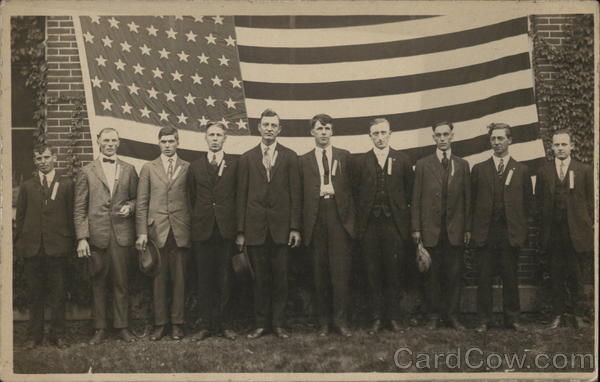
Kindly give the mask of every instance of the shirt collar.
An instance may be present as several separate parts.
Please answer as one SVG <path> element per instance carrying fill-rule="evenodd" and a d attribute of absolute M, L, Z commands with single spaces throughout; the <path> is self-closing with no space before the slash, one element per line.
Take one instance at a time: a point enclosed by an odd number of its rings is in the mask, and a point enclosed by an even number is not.
<path fill-rule="evenodd" d="M 109 157 L 101 153 L 99 157 L 100 160 L 102 164 L 110 164 L 102 161 L 104 160 L 101 159 L 106 158 L 111 160 L 115 160 L 115 165 L 118 158 L 117 154 L 113 155 L 114 156 Z"/>
<path fill-rule="evenodd" d="M 387 157 L 388 156 L 390 147 L 388 146 L 383 149 L 380 149 L 374 146 L 373 149 L 374 152 L 376 156 L 383 156 Z"/>
<path fill-rule="evenodd" d="M 215 152 L 208 150 L 207 152 L 207 156 L 209 163 L 211 162 L 214 155 L 216 154 L 216 157 L 217 163 L 220 163 L 222 160 L 224 156 L 224 152 L 222 149 L 216 152 Z"/>
<path fill-rule="evenodd" d="M 265 145 L 261 140 L 260 147 L 261 145 L 261 153 L 265 154 L 264 153 L 267 147 L 269 148 L 269 153 L 271 156 L 273 155 L 277 145 L 277 141 L 276 141 L 272 144 L 269 146 Z"/>
<path fill-rule="evenodd" d="M 176 163 L 178 158 L 176 153 L 171 157 L 169 157 L 163 154 L 160 155 L 162 162 L 165 166 L 168 166 L 169 164 L 169 159 L 172 158 L 173 158 L 173 164 L 175 164 Z"/>
<path fill-rule="evenodd" d="M 316 146 L 314 151 L 320 155 L 322 155 L 323 150 L 327 151 L 326 152 L 326 155 L 330 157 L 332 154 L 332 145 L 330 144 L 329 146 L 324 149 L 320 147 Z"/>
<path fill-rule="evenodd" d="M 562 162 L 563 164 L 564 162 L 565 168 L 568 168 L 570 164 L 571 158 L 570 156 L 563 160 L 556 158 L 555 159 L 555 164 L 557 168 L 559 168 Z"/>
<path fill-rule="evenodd" d="M 43 182 L 43 179 L 44 175 L 46 175 L 47 176 L 48 184 L 52 183 L 53 180 L 55 176 L 56 170 L 54 169 L 52 169 L 48 174 L 44 174 L 40 171 L 38 171 L 39 177 L 41 182 Z"/>
<path fill-rule="evenodd" d="M 443 151 L 438 148 L 436 148 L 436 155 L 439 161 L 441 162 L 443 158 Z M 445 151 L 448 159 L 450 159 L 451 155 L 451 150 L 449 147 L 449 149 Z"/>
<path fill-rule="evenodd" d="M 508 154 L 504 157 L 502 158 L 495 156 L 497 155 L 492 155 L 495 167 L 498 168 L 501 158 L 503 161 L 504 166 L 506 167 L 511 158 L 510 154 Z"/>

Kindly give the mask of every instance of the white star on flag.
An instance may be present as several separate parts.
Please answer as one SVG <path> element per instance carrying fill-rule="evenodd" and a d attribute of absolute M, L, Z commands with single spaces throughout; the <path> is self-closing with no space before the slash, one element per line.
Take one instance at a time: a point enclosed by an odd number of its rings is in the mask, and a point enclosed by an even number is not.
<path fill-rule="evenodd" d="M 194 16 L 194 21 L 196 22 L 203 23 L 203 16 Z"/>
<path fill-rule="evenodd" d="M 192 96 L 191 93 L 189 93 L 184 97 L 186 100 L 186 104 L 195 104 L 194 100 L 195 100 L 196 97 Z"/>
<path fill-rule="evenodd" d="M 215 44 L 216 46 L 216 37 L 211 34 L 213 33 L 208 34 L 210 35 L 205 36 L 205 40 L 206 39 L 208 44 Z"/>
<path fill-rule="evenodd" d="M 221 86 L 222 79 L 220 79 L 216 74 L 215 77 L 211 78 L 212 82 L 213 82 L 213 86 Z"/>
<path fill-rule="evenodd" d="M 120 43 L 120 45 L 123 51 L 131 52 L 130 48 L 133 47 L 126 41 L 122 42 L 124 43 Z"/>
<path fill-rule="evenodd" d="M 187 62 L 188 60 L 189 55 L 187 55 L 183 50 L 179 53 L 177 53 L 177 57 L 178 56 L 180 61 L 184 61 Z"/>
<path fill-rule="evenodd" d="M 168 102 L 169 101 L 175 102 L 175 95 L 170 89 L 168 93 L 164 93 L 165 96 Z"/>
<path fill-rule="evenodd" d="M 98 16 L 90 16 L 92 23 L 100 24 L 100 17 Z"/>
<path fill-rule="evenodd" d="M 129 27 L 129 31 L 131 32 L 138 33 L 139 24 L 138 26 L 135 22 L 131 21 L 127 26 Z"/>
<path fill-rule="evenodd" d="M 112 47 L 112 44 L 113 40 L 112 40 L 107 36 L 106 36 L 100 41 L 102 41 L 105 47 Z"/>
<path fill-rule="evenodd" d="M 130 92 L 130 94 L 134 94 L 139 95 L 138 91 L 139 89 L 133 82 L 132 84 L 128 86 L 128 88 Z"/>
<path fill-rule="evenodd" d="M 94 43 L 93 42 L 94 37 L 89 31 L 84 34 L 83 33 L 83 38 L 84 36 L 86 42 Z"/>
<path fill-rule="evenodd" d="M 235 109 L 235 103 L 236 105 L 235 101 L 233 101 L 230 97 L 228 100 L 224 101 L 226 104 L 228 109 L 231 108 Z"/>
<path fill-rule="evenodd" d="M 179 123 L 183 123 L 183 124 L 187 123 L 187 120 L 189 118 L 182 113 L 181 114 L 177 116 L 178 120 Z"/>
<path fill-rule="evenodd" d="M 240 129 L 247 129 L 247 123 L 241 119 L 240 119 L 236 124 L 239 130 Z"/>
<path fill-rule="evenodd" d="M 160 58 L 163 58 L 168 59 L 168 57 L 170 53 L 169 51 L 168 51 L 164 48 L 159 51 L 158 51 L 160 55 Z"/>
<path fill-rule="evenodd" d="M 95 59 L 97 61 L 98 65 L 99 66 L 103 66 L 103 67 L 107 66 L 105 64 L 107 60 L 101 55 Z"/>
<path fill-rule="evenodd" d="M 145 43 L 143 46 L 139 47 L 141 51 L 142 55 L 150 55 L 151 50 Z"/>
<path fill-rule="evenodd" d="M 171 28 L 167 31 L 164 32 L 167 34 L 168 38 L 172 39 L 176 39 L 176 36 L 178 32 L 174 31 L 173 28 Z"/>
<path fill-rule="evenodd" d="M 126 65 L 120 58 L 118 61 L 114 63 L 117 68 L 117 70 L 122 70 L 123 72 Z"/>
<path fill-rule="evenodd" d="M 235 46 L 235 42 L 236 40 L 231 37 L 233 36 L 229 35 L 229 37 L 225 39 L 227 46 Z"/>
<path fill-rule="evenodd" d="M 143 109 L 140 109 L 140 111 L 143 117 L 145 117 L 149 118 L 150 116 L 150 111 L 145 105 Z"/>
<path fill-rule="evenodd" d="M 157 35 L 158 29 L 157 29 L 152 25 L 149 26 L 151 27 L 147 27 L 146 30 L 147 30 L 149 35 L 157 37 Z"/>
<path fill-rule="evenodd" d="M 199 119 L 198 120 L 200 124 L 200 126 L 206 126 L 208 123 L 209 121 L 204 115 Z"/>
<path fill-rule="evenodd" d="M 163 71 L 162 71 L 157 67 L 153 70 L 152 70 L 154 77 L 152 78 L 162 78 Z"/>
<path fill-rule="evenodd" d="M 121 105 L 122 111 L 125 114 L 131 114 L 131 111 L 132 107 L 126 102 L 122 107 Z"/>
<path fill-rule="evenodd" d="M 137 64 L 133 66 L 134 70 L 135 73 L 138 74 L 143 75 L 143 70 L 146 68 L 142 67 L 138 62 Z"/>
<path fill-rule="evenodd" d="M 229 122 L 223 117 L 219 122 L 221 122 L 227 129 L 228 127 Z"/>
<path fill-rule="evenodd" d="M 234 79 L 229 81 L 230 82 L 231 82 L 233 88 L 241 88 L 241 81 L 234 77 Z"/>
<path fill-rule="evenodd" d="M 157 96 L 158 92 L 152 87 L 151 89 L 147 90 L 149 98 L 157 99 Z"/>
<path fill-rule="evenodd" d="M 104 80 L 99 79 L 97 75 L 92 79 L 91 79 L 93 86 L 96 87 L 100 88 L 103 81 Z"/>
<path fill-rule="evenodd" d="M 180 73 L 176 70 L 174 73 L 171 73 L 172 76 L 174 81 L 178 81 L 181 82 L 181 80 L 182 74 Z"/>
<path fill-rule="evenodd" d="M 112 103 L 107 99 L 106 99 L 101 103 L 103 106 L 104 110 L 112 110 Z"/>
<path fill-rule="evenodd" d="M 109 83 L 111 90 L 117 90 L 118 92 L 120 84 L 113 79 L 113 80 L 109 82 Z"/>
<path fill-rule="evenodd" d="M 201 80 L 204 78 L 200 76 L 196 73 L 191 77 L 193 80 L 193 84 L 201 84 Z"/>
<path fill-rule="evenodd" d="M 203 53 L 199 56 L 196 57 L 200 60 L 201 64 L 202 63 L 208 64 L 208 60 L 210 58 Z"/>
<path fill-rule="evenodd" d="M 217 16 L 213 17 L 213 19 L 215 24 L 219 24 L 223 25 L 223 17 L 219 16 Z"/>
<path fill-rule="evenodd" d="M 228 61 L 229 63 L 229 59 L 227 58 L 223 55 L 220 57 L 222 58 L 218 58 L 218 59 L 220 63 L 219 63 L 220 65 L 229 66 Z"/>
<path fill-rule="evenodd" d="M 158 115 L 159 115 L 161 121 L 164 120 L 168 121 L 168 118 L 169 114 L 165 112 L 164 108 Z"/>
<path fill-rule="evenodd" d="M 111 28 L 114 28 L 118 29 L 119 28 L 118 25 L 120 22 L 113 17 L 111 17 L 108 21 L 110 25 Z"/>
<path fill-rule="evenodd" d="M 209 106 L 213 106 L 213 107 L 215 106 L 215 102 L 216 100 L 212 98 L 213 97 L 209 95 L 209 97 L 204 99 L 206 102 L 208 107 Z"/>
<path fill-rule="evenodd" d="M 191 41 L 196 42 L 196 38 L 198 35 L 194 33 L 190 30 L 187 34 L 185 34 L 187 38 L 187 41 Z"/>

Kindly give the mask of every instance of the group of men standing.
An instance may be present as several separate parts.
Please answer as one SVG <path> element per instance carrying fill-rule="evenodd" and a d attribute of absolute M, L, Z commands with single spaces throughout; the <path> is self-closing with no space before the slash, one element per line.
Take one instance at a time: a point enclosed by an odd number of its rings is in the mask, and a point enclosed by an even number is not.
<path fill-rule="evenodd" d="M 30 346 L 41 343 L 43 336 L 44 281 L 46 277 L 53 320 L 50 340 L 60 345 L 64 324 L 64 262 L 77 240 L 77 254 L 95 265 L 92 277 L 94 332 L 91 343 L 99 343 L 107 337 L 107 286 L 111 287 L 113 326 L 122 340 L 134 341 L 136 337 L 128 330 L 128 258 L 132 245 L 144 252 L 151 241 L 160 250 L 160 259 L 153 275 L 154 328 L 149 340 L 160 340 L 169 331 L 175 340 L 183 337 L 186 262 L 190 251 L 196 263 L 201 330 L 193 336 L 199 340 L 216 333 L 235 340 L 228 308 L 231 292 L 231 257 L 235 247 L 247 250 L 253 270 L 255 328 L 246 337 L 257 338 L 271 331 L 281 339 L 291 336 L 285 328 L 285 311 L 288 289 L 288 250 L 305 244 L 311 257 L 319 324 L 318 336 L 327 336 L 332 328 L 345 337 L 353 336 L 348 324 L 349 286 L 353 241 L 359 241 L 369 290 L 371 319 L 368 334 L 376 334 L 386 324 L 392 331 L 401 331 L 401 267 L 409 251 L 411 238 L 430 252 L 431 266 L 424 276 L 429 328 L 436 328 L 442 321 L 456 329 L 465 329 L 458 319 L 464 246 L 472 243 L 479 249 L 478 332 L 487 330 L 492 318 L 492 283 L 495 270 L 499 268 L 503 283 L 504 326 L 521 331 L 517 270 L 519 249 L 526 240 L 530 206 L 534 202 L 529 168 L 510 156 L 511 127 L 499 122 L 487 126 L 493 156 L 469 169 L 469 163 L 452 153 L 453 124 L 444 121 L 431 127 L 436 152 L 417 161 L 414 171 L 407 156 L 389 146 L 392 130 L 388 119 L 374 118 L 367 127 L 374 149 L 354 157 L 349 152 L 331 145 L 335 121 L 324 113 L 310 120 L 310 134 L 315 138 L 315 148 L 300 157 L 276 141 L 283 128 L 279 115 L 268 108 L 262 113 L 258 126 L 262 142 L 239 157 L 224 153 L 226 127 L 218 122 L 209 124 L 206 131 L 207 153 L 190 164 L 177 156 L 178 130 L 164 126 L 157 135 L 161 156 L 143 166 L 139 178 L 133 166 L 118 158 L 119 135 L 114 128 L 104 128 L 98 135 L 99 157 L 81 169 L 75 183 L 55 173 L 56 150 L 45 144 L 34 149 L 34 160 L 39 172 L 21 186 L 17 205 L 16 236 L 17 250 L 23 255 L 30 294 Z M 543 208 L 542 249 L 548 248 L 554 286 L 555 317 L 551 327 L 560 326 L 568 295 L 577 303 L 576 316 L 582 315 L 581 254 L 593 250 L 593 177 L 591 167 L 570 158 L 573 145 L 569 132 L 556 132 L 551 143 L 556 159 L 542 167 L 537 175 L 536 199 Z"/>

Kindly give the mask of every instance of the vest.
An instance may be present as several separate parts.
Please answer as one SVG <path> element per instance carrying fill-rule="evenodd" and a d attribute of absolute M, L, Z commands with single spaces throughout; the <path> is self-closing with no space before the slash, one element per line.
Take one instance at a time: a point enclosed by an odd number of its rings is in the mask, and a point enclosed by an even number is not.
<path fill-rule="evenodd" d="M 565 176 L 564 180 L 561 182 L 556 171 L 554 171 L 554 175 L 555 179 L 554 184 L 555 184 L 554 205 L 553 221 L 558 223 L 562 222 L 566 222 L 567 218 L 567 199 L 569 190 L 568 187 L 568 176 Z"/>
<path fill-rule="evenodd" d="M 387 191 L 386 180 L 387 167 L 389 161 L 386 159 L 385 164 L 383 169 L 376 162 L 376 187 L 375 200 L 373 206 L 372 212 L 376 218 L 382 215 L 388 218 L 392 216 L 392 212 L 389 203 L 389 199 Z"/>
<path fill-rule="evenodd" d="M 451 170 L 452 162 L 450 158 L 448 158 L 448 166 L 445 170 L 440 160 L 439 165 L 441 169 L 442 173 L 442 179 L 441 202 L 441 228 L 444 233 L 446 230 L 447 203 L 448 189 L 448 182 L 450 170 Z"/>

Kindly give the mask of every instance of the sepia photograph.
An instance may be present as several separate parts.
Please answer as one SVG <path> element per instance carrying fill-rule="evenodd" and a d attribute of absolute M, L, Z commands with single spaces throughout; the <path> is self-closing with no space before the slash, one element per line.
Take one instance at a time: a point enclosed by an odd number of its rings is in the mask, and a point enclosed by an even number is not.
<path fill-rule="evenodd" d="M 8 1 L 0 7 L 1 53 L 1 134 L 0 379 L 8 381 L 105 380 L 461 380 L 598 379 L 598 6 L 596 2 L 416 1 L 48 1 Z"/>

